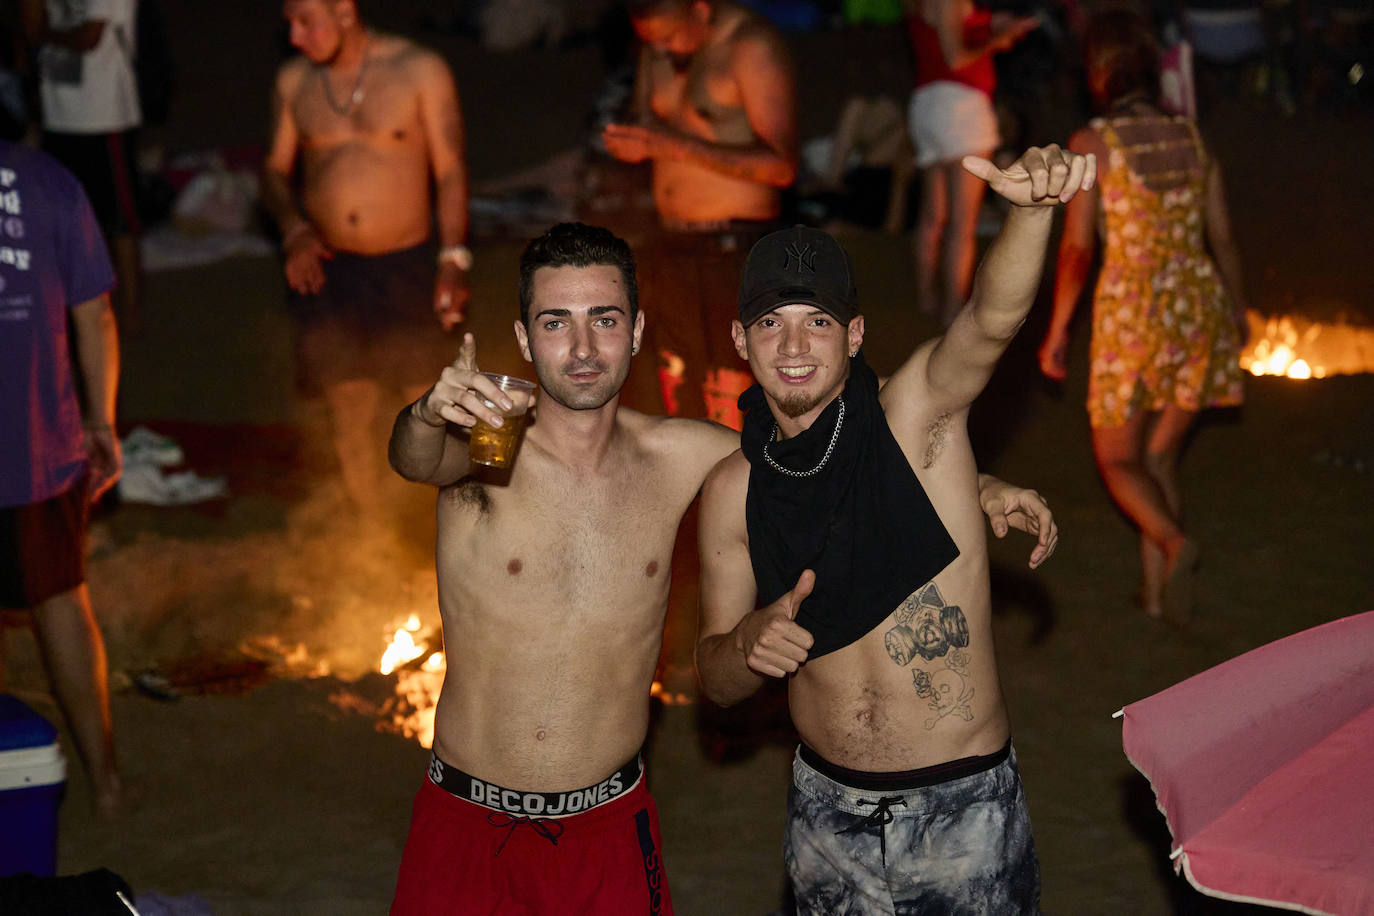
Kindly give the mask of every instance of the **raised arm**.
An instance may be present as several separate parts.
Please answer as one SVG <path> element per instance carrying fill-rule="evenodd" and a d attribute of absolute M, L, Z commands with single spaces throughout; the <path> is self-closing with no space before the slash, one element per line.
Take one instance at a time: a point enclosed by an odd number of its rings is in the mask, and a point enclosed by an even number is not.
<path fill-rule="evenodd" d="M 467 432 L 480 416 L 489 425 L 502 426 L 503 418 L 483 402 L 497 403 L 505 410 L 511 406 L 509 398 L 477 370 L 475 339 L 469 332 L 464 337 L 458 358 L 442 370 L 439 380 L 419 399 L 401 410 L 395 421 L 388 448 L 389 461 L 396 472 L 407 480 L 445 486 L 465 477 L 470 469 Z"/>
<path fill-rule="evenodd" d="M 736 38 L 731 54 L 731 77 L 735 82 L 755 141 L 749 144 L 719 143 L 681 132 L 652 117 L 645 95 L 648 67 L 642 56 L 635 93 L 640 124 L 609 124 L 603 134 L 609 153 L 624 161 L 665 160 L 685 160 L 724 175 L 781 188 L 789 187 L 796 178 L 798 163 L 794 75 L 791 60 L 781 39 L 767 30 L 744 27 Z"/>
<path fill-rule="evenodd" d="M 749 470 L 748 462 L 738 451 L 720 463 L 704 483 L 701 499 L 699 538 L 701 563 L 700 624 L 696 655 L 697 671 L 704 694 L 719 705 L 730 706 L 754 694 L 767 677 L 786 677 L 806 661 L 813 639 L 809 633 L 794 622 L 795 612 L 814 584 L 814 573 L 804 572 L 798 586 L 778 601 L 756 610 L 757 592 L 749 553 L 744 509 Z"/>
<path fill-rule="evenodd" d="M 992 19 L 992 27 L 987 40 L 977 44 L 966 44 L 964 22 L 974 7 L 970 0 L 914 0 L 908 4 L 908 10 L 921 16 L 937 33 L 942 54 L 948 67 L 953 70 L 960 69 L 989 54 L 995 54 L 1008 49 L 1038 25 L 1038 20 L 1033 17 L 1012 17 L 997 13 Z"/>
<path fill-rule="evenodd" d="M 1008 169 L 1000 170 L 988 160 L 973 156 L 965 157 L 962 165 L 1014 205 L 976 272 L 970 298 L 944 336 L 922 346 L 895 374 L 883 392 L 883 402 L 892 428 L 917 423 L 918 413 L 949 413 L 966 410 L 988 382 L 998 360 L 1027 317 L 1037 293 L 1053 219 L 1053 206 L 1071 200 L 1079 190 L 1095 185 L 1096 157 L 1083 156 L 1052 146 L 1030 149 Z"/>
<path fill-rule="evenodd" d="M 439 241 L 442 251 L 453 252 L 466 243 L 469 217 L 468 179 L 465 165 L 463 124 L 457 88 L 447 64 L 437 55 L 426 52 L 423 60 L 421 111 L 436 189 L 436 211 Z M 452 328 L 463 320 L 469 292 L 466 268 L 458 263 L 458 258 L 446 257 L 439 267 L 435 289 L 434 310 L 446 328 Z"/>
<path fill-rule="evenodd" d="M 1070 324 L 1088 278 L 1096 245 L 1096 228 L 1099 194 L 1096 186 L 1078 193 L 1066 206 L 1064 222 L 1059 246 L 1054 280 L 1053 309 L 1048 330 L 1039 352 L 1039 363 L 1043 374 L 1056 381 L 1064 380 L 1067 373 L 1067 349 Z M 1084 155 L 1093 154 L 1101 164 L 1106 162 L 1107 150 L 1099 135 L 1090 128 L 1083 128 L 1070 138 L 1069 149 Z"/>

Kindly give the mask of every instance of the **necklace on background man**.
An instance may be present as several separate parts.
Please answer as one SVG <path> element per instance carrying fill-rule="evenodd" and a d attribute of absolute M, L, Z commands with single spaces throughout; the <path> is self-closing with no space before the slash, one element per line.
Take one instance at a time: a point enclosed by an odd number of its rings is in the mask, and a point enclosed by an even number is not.
<path fill-rule="evenodd" d="M 364 98 L 363 82 L 370 60 L 367 53 L 368 49 L 368 40 L 365 34 L 362 52 L 363 58 L 352 90 L 345 104 L 341 106 L 337 103 L 333 95 L 328 74 L 328 67 L 320 67 L 318 71 L 321 77 L 326 101 L 330 108 L 339 116 L 347 117 Z"/>

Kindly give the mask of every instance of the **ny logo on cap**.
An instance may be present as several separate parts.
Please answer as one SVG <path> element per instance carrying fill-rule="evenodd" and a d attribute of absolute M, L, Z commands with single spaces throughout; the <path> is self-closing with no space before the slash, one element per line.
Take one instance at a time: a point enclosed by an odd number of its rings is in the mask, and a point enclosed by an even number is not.
<path fill-rule="evenodd" d="M 784 253 L 783 271 L 789 269 L 794 258 L 796 262 L 795 270 L 800 273 L 804 269 L 814 273 L 816 268 L 814 263 L 816 256 L 816 252 L 811 244 L 794 241 L 789 243 Z"/>

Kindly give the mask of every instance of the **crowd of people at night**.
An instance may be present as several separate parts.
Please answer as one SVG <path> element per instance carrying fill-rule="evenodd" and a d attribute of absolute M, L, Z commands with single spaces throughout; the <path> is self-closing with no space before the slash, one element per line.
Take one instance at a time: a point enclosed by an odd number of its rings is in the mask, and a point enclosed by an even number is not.
<path fill-rule="evenodd" d="M 422 41 L 374 27 L 361 0 L 281 0 L 290 55 L 260 92 L 271 119 L 259 201 L 277 240 L 301 379 L 325 403 L 347 511 L 366 524 L 390 524 L 395 477 L 436 488 L 435 568 L 447 663 L 430 765 L 419 781 L 391 912 L 672 913 L 669 872 L 642 754 L 667 614 L 674 543 L 685 514 L 699 505 L 700 613 L 695 663 L 704 700 L 728 707 L 781 680 L 798 740 L 782 852 L 798 913 L 1039 912 L 1040 874 L 993 646 L 987 531 L 1029 533 L 1033 569 L 1056 551 L 1059 527 L 1039 492 L 978 472 L 968 414 L 1047 283 L 1053 303 L 1038 367 L 1052 381 L 1067 375 L 1069 323 L 1081 302 L 1092 309 L 1088 407 L 1094 458 L 1108 492 L 1140 534 L 1140 607 L 1147 616 L 1187 624 L 1201 543 L 1187 528 L 1177 466 L 1199 411 L 1239 404 L 1247 300 L 1218 160 L 1197 130 L 1196 107 L 1262 72 L 1265 97 L 1279 111 L 1320 103 L 1340 15 L 1297 0 L 1269 5 L 1247 52 L 1225 50 L 1226 1 L 1184 3 L 1178 11 L 1065 0 L 1042 6 L 923 0 L 852 4 L 909 36 L 913 84 L 845 105 L 816 180 L 834 203 L 854 167 L 885 174 L 875 226 L 911 234 L 911 310 L 939 327 L 884 378 L 864 358 L 864 281 L 834 224 L 808 226 L 794 51 L 764 4 L 709 0 L 626 0 L 611 9 L 633 41 L 628 99 L 592 140 L 602 163 L 644 164 L 656 223 L 634 251 L 613 227 L 563 221 L 529 241 L 520 258 L 513 338 L 539 389 L 514 467 L 497 474 L 467 457 L 473 425 L 502 426 L 511 399 L 484 374 L 469 319 L 474 258 L 462 96 L 449 61 Z M 0 205 L 0 606 L 28 611 L 100 814 L 116 818 L 128 800 L 116 758 L 105 649 L 84 573 L 88 517 L 120 475 L 119 333 L 140 327 L 140 125 L 166 123 L 175 45 L 156 0 L 23 0 L 6 23 Z M 1034 146 L 1003 91 L 1036 70 L 1076 74 L 1094 115 L 1070 136 Z M 662 415 L 620 403 L 636 356 L 657 377 Z M 838 23 L 846 9 L 799 3 Z M 1194 67 L 1178 68 L 1179 42 L 1195 51 Z"/>

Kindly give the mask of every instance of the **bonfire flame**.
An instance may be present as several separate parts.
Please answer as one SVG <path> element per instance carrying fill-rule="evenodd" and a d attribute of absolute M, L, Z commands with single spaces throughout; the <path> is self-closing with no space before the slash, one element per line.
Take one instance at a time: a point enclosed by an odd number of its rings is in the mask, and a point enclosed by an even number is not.
<path fill-rule="evenodd" d="M 1355 326 L 1342 321 L 1331 323 L 1313 322 L 1299 316 L 1276 316 L 1267 318 L 1251 311 L 1248 315 L 1251 340 L 1239 358 L 1241 367 L 1256 376 L 1272 375 L 1298 379 L 1322 378 L 1332 374 L 1374 372 L 1374 328 Z"/>
<path fill-rule="evenodd" d="M 386 702 L 380 712 L 390 718 L 378 727 L 416 739 L 423 747 L 430 748 L 433 742 L 435 709 L 446 669 L 443 652 L 430 649 L 428 636 L 420 635 L 422 624 L 417 614 L 411 614 L 402 626 L 396 628 L 379 662 L 379 670 L 384 675 L 397 673 L 395 695 Z"/>
<path fill-rule="evenodd" d="M 692 699 L 686 692 L 679 692 L 675 693 L 667 689 L 661 681 L 655 680 L 651 685 L 650 696 L 660 701 L 667 706 L 692 704 Z"/>
<path fill-rule="evenodd" d="M 446 660 L 443 651 L 429 651 L 429 637 L 421 634 L 422 624 L 417 614 L 411 614 L 402 626 L 396 628 L 382 655 L 378 666 L 382 675 L 397 674 L 394 694 L 377 711 L 384 718 L 377 728 L 415 739 L 427 749 L 433 745 L 435 710 L 446 672 Z M 655 680 L 651 686 L 650 695 L 666 705 L 689 705 L 694 701 L 688 693 L 669 691 L 661 681 Z M 424 661 L 416 663 L 424 655 Z"/>
<path fill-rule="evenodd" d="M 403 626 L 395 631 L 391 641 L 387 646 L 380 661 L 380 672 L 385 675 L 390 674 L 398 668 L 425 654 L 427 646 L 416 643 L 412 634 L 420 631 L 421 623 L 417 614 L 411 614 Z"/>

